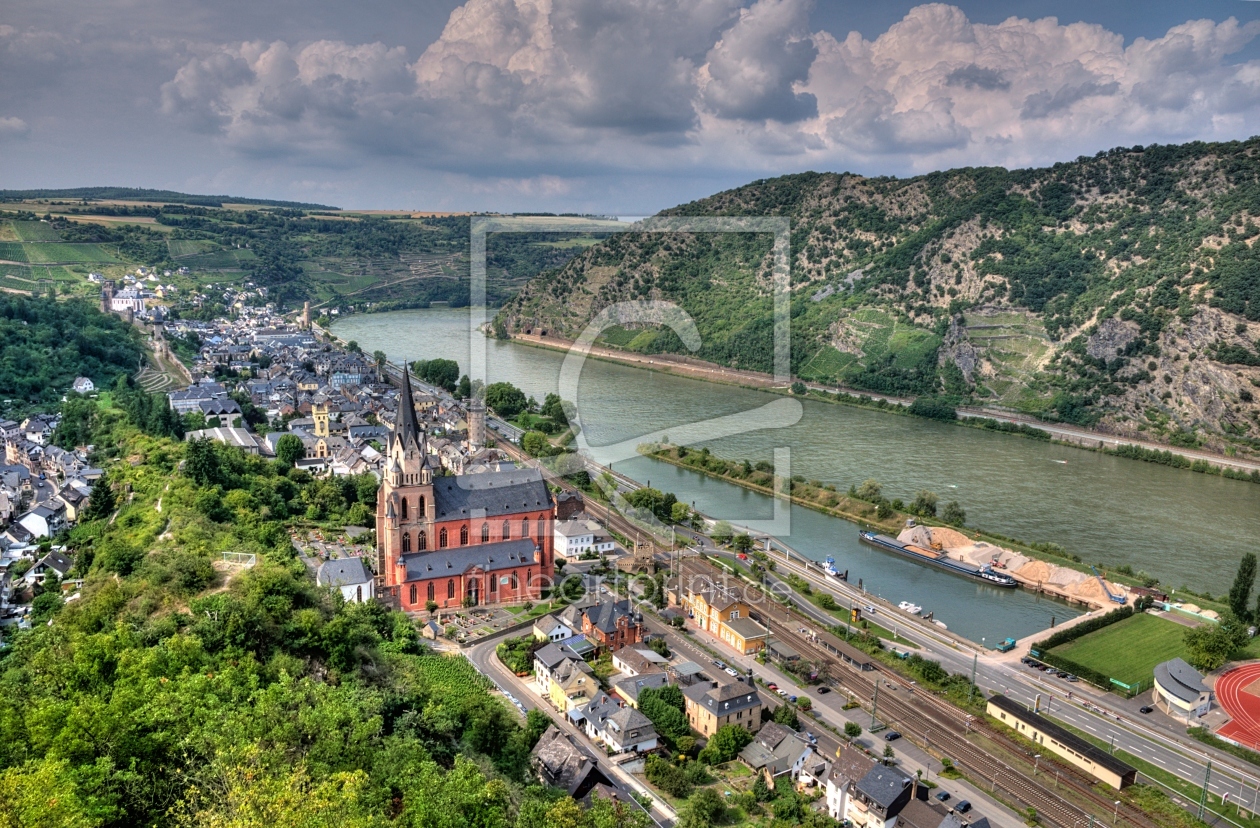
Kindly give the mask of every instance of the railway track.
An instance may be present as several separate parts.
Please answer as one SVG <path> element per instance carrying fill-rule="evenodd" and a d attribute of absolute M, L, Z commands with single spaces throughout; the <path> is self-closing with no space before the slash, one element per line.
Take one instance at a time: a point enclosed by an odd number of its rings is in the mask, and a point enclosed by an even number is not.
<path fill-rule="evenodd" d="M 877 680 L 889 688 L 879 695 L 875 717 L 898 727 L 905 737 L 949 757 L 976 781 L 1024 808 L 1034 808 L 1041 819 L 1060 828 L 1086 828 L 1101 819 L 1043 784 L 1024 769 L 1015 767 L 971 741 L 970 731 L 981 732 L 1013 755 L 1026 755 L 1028 751 L 978 717 L 974 717 L 920 688 L 910 688 L 905 678 L 880 664 L 865 672 L 845 662 L 839 655 L 841 640 L 825 631 L 816 630 L 816 623 L 793 614 L 754 585 L 743 585 L 745 596 L 775 635 L 798 651 L 823 658 L 831 666 L 830 679 L 871 707 Z M 1157 828 L 1157 824 L 1142 811 L 1102 795 L 1092 788 L 1094 783 L 1073 768 L 1043 756 L 1041 768 L 1058 770 L 1057 785 L 1094 806 L 1096 813 L 1111 813 L 1116 825 L 1122 823 L 1133 828 Z M 702 561 L 688 560 L 682 564 L 682 576 L 696 575 L 721 578 L 724 573 Z"/>

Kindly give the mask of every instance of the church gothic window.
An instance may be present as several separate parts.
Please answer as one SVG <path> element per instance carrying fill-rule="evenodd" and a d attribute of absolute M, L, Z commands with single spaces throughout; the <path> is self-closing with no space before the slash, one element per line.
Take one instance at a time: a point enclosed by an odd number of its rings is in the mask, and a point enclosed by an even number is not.
<path fill-rule="evenodd" d="M 439 548 L 446 548 L 448 544 L 448 533 L 446 528 L 441 528 L 439 535 Z"/>
<path fill-rule="evenodd" d="M 489 542 L 490 536 L 490 529 L 488 523 L 483 523 L 481 530 L 481 540 L 483 544 Z"/>
<path fill-rule="evenodd" d="M 448 599 L 453 599 L 455 596 L 455 585 L 453 579 L 448 579 L 448 588 L 447 586 Z"/>
<path fill-rule="evenodd" d="M 411 551 L 411 534 L 405 532 L 402 536 L 402 553 L 408 553 Z"/>
<path fill-rule="evenodd" d="M 467 545 L 469 540 L 469 534 L 467 525 L 462 525 L 460 531 L 460 545 Z"/>
<path fill-rule="evenodd" d="M 422 529 L 418 534 L 418 540 L 417 549 L 420 551 L 427 551 L 427 533 Z"/>
<path fill-rule="evenodd" d="M 435 597 L 435 587 L 433 582 L 429 582 L 427 585 L 427 601 L 433 601 Z"/>
<path fill-rule="evenodd" d="M 407 497 L 402 497 L 400 503 L 400 518 L 405 521 L 408 520 L 408 506 Z"/>
<path fill-rule="evenodd" d="M 502 525 L 502 540 L 510 540 L 510 526 L 509 521 L 505 520 Z"/>
<path fill-rule="evenodd" d="M 415 584 L 411 584 L 409 591 L 410 599 L 410 603 L 414 605 L 417 600 L 417 588 Z"/>

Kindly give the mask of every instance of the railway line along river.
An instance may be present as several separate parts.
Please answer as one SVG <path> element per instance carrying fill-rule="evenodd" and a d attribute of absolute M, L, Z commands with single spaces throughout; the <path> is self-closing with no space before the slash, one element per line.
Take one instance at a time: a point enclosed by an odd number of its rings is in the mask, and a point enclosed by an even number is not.
<path fill-rule="evenodd" d="M 774 447 L 790 447 L 792 473 L 834 484 L 842 490 L 871 477 L 881 482 L 886 495 L 910 501 L 920 488 L 934 491 L 943 503 L 956 499 L 967 511 L 968 523 L 1025 540 L 1057 542 L 1089 563 L 1127 565 L 1158 577 L 1164 585 L 1221 593 L 1228 589 L 1240 557 L 1260 543 L 1260 486 L 1058 445 L 861 408 L 804 400 L 801 421 L 790 427 L 749 432 L 704 444 L 721 457 L 772 461 Z M 1078 609 L 1023 591 L 995 589 L 860 545 L 854 524 L 800 507 L 792 507 L 791 533 L 783 539 L 809 557 L 833 556 L 855 584 L 860 577 L 867 589 L 893 601 L 909 600 L 932 611 L 954 631 L 974 640 L 1020 637 L 1079 613 Z M 776 398 L 767 393 L 664 374 L 593 359 L 584 366 L 577 400 L 590 445 L 597 448 L 657 431 L 756 408 Z M 471 349 L 467 309 L 433 309 L 350 316 L 332 326 L 339 338 L 357 341 L 364 351 L 383 350 L 392 361 L 449 358 L 468 371 Z M 770 501 L 765 496 L 649 458 L 637 457 L 616 462 L 617 471 L 690 501 L 707 514 L 737 521 L 771 517 Z M 487 340 L 488 382 L 509 381 L 537 399 L 556 391 L 563 353 L 507 342 Z"/>

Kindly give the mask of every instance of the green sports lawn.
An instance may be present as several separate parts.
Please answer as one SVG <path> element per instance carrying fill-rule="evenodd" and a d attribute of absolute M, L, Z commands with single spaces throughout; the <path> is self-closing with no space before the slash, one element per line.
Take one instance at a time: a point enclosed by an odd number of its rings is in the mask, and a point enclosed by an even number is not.
<path fill-rule="evenodd" d="M 1141 681 L 1144 687 L 1150 686 L 1154 667 L 1159 663 L 1184 654 L 1183 638 L 1187 627 L 1165 619 L 1143 613 L 1126 619 L 1051 650 L 1055 654 L 1128 684 Z"/>

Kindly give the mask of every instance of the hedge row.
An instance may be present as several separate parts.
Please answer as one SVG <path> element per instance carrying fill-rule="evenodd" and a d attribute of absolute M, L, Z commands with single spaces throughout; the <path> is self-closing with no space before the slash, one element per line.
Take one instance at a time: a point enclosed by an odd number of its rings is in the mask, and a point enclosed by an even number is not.
<path fill-rule="evenodd" d="M 1042 661 L 1048 650 L 1070 642 L 1132 616 L 1135 610 L 1129 606 L 1124 606 L 1099 617 L 1091 619 L 1053 634 L 1048 639 L 1032 644 L 1032 649 L 1042 653 Z"/>
<path fill-rule="evenodd" d="M 1037 659 L 1056 668 L 1073 674 L 1085 681 L 1095 685 L 1105 690 L 1110 690 L 1114 688 L 1110 681 L 1110 677 L 1090 668 L 1054 654 L 1044 653 Z"/>

